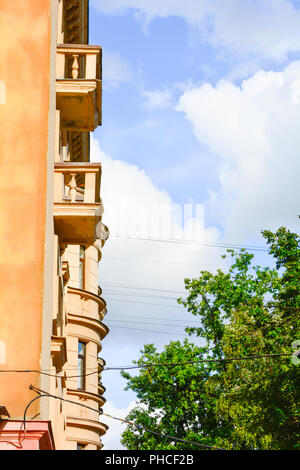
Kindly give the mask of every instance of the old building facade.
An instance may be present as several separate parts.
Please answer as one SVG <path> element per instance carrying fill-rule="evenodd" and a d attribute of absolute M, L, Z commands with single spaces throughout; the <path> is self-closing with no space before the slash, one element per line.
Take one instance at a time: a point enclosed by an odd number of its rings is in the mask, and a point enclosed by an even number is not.
<path fill-rule="evenodd" d="M 103 322 L 107 307 L 98 284 L 98 264 L 102 255 L 102 249 L 108 237 L 108 229 L 102 222 L 103 206 L 101 198 L 101 163 L 90 163 L 89 136 L 101 122 L 102 73 L 101 60 L 102 54 L 101 47 L 88 44 L 89 0 L 2 0 L 0 16 L 0 41 L 3 46 L 0 58 L 0 120 L 1 124 L 0 147 L 1 159 L 0 184 L 0 276 L 2 284 L 0 306 L 0 449 L 43 449 L 98 450 L 102 448 L 101 437 L 107 430 L 107 426 L 101 423 L 101 409 L 105 402 L 101 376 L 105 361 L 98 356 L 108 329 Z"/>

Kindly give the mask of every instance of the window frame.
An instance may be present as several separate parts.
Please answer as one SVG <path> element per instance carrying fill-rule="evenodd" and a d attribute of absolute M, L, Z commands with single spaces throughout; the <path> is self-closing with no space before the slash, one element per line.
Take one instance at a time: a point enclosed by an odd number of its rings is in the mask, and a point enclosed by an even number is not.
<path fill-rule="evenodd" d="M 78 351 L 77 355 L 78 369 L 78 374 L 77 389 L 80 390 L 86 390 L 86 376 L 85 378 L 86 367 L 87 343 L 79 339 L 78 340 Z M 81 344 L 83 347 L 83 353 L 81 353 L 79 348 Z"/>
<path fill-rule="evenodd" d="M 85 289 L 86 281 L 85 283 L 86 265 L 86 246 L 84 245 L 80 245 L 79 250 L 79 288 L 83 290 Z"/>

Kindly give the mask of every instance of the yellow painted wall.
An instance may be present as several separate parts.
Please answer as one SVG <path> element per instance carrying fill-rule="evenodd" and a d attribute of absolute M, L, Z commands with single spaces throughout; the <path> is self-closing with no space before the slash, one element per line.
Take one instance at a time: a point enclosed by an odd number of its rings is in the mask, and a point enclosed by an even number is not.
<path fill-rule="evenodd" d="M 49 111 L 51 30 L 51 0 L 0 0 L 0 89 L 2 90 L 0 98 L 0 341 L 4 342 L 6 349 L 6 364 L 0 364 L 0 369 L 41 369 L 43 303 L 44 299 L 44 265 L 46 230 L 46 201 Z M 0 374 L 0 404 L 5 405 L 13 418 L 22 417 L 25 405 L 35 396 L 28 388 L 30 384 L 40 386 L 40 377 L 36 374 Z M 40 409 L 37 401 L 27 416 L 31 417 Z"/>

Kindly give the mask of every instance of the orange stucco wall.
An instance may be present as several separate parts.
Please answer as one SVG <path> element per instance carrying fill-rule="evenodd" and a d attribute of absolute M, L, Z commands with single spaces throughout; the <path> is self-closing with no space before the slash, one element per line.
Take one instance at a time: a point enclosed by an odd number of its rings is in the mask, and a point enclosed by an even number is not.
<path fill-rule="evenodd" d="M 0 369 L 40 369 L 42 342 L 42 327 L 44 284 L 44 265 L 46 230 L 46 202 L 50 73 L 51 0 L 0 0 L 0 89 L 3 93 L 0 99 L 0 341 L 4 342 L 6 349 L 6 364 L 0 364 Z M 5 405 L 13 418 L 21 417 L 24 411 L 25 404 L 35 396 L 28 388 L 31 383 L 37 387 L 41 382 L 38 374 L 7 374 L 0 374 L 0 404 Z M 38 400 L 29 411 L 30 418 L 39 410 Z"/>

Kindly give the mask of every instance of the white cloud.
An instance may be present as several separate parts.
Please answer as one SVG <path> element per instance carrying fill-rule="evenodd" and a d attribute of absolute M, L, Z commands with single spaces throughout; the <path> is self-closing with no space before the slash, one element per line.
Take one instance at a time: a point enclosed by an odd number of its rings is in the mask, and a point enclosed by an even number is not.
<path fill-rule="evenodd" d="M 108 425 L 109 429 L 102 439 L 103 446 L 103 450 L 120 450 L 125 449 L 120 442 L 121 434 L 126 430 L 126 424 L 103 415 L 99 418 L 101 422 Z M 103 409 L 104 413 L 108 414 L 116 418 L 125 419 L 131 409 L 133 409 L 136 403 L 134 402 L 130 403 L 127 407 L 121 409 L 114 405 L 114 403 L 109 401 L 105 404 Z"/>
<path fill-rule="evenodd" d="M 171 217 L 172 201 L 168 193 L 157 188 L 144 171 L 135 166 L 122 161 L 114 160 L 103 152 L 97 140 L 91 137 L 91 161 L 100 161 L 102 165 L 101 195 L 105 207 L 103 222 L 107 224 L 111 232 L 111 236 L 106 243 L 99 268 L 100 285 L 103 290 L 103 297 L 108 301 L 108 312 L 104 320 L 111 328 L 110 333 L 103 343 L 101 355 L 106 361 L 108 367 L 128 365 L 139 357 L 139 352 L 145 343 L 154 343 L 159 349 L 172 340 L 184 340 L 184 327 L 194 321 L 192 315 L 177 305 L 176 299 L 184 295 L 184 277 L 198 277 L 201 268 L 214 271 L 224 263 L 219 256 L 225 249 L 217 250 L 198 245 L 157 242 L 140 240 L 114 239 L 114 235 L 124 231 L 133 236 L 149 235 L 161 238 L 184 236 L 188 239 L 198 236 L 194 226 L 198 221 L 202 222 L 201 214 L 186 214 L 184 235 L 178 233 L 180 229 L 178 219 Z M 117 371 L 102 377 L 103 385 L 107 388 L 106 396 L 109 400 L 104 407 L 104 412 L 123 419 L 134 405 L 132 392 L 124 392 L 124 380 Z M 109 425 L 109 430 L 103 441 L 106 449 L 122 449 L 119 438 L 126 426 L 109 418 L 101 417 L 101 421 Z M 205 227 L 205 241 L 216 241 L 220 235 L 217 229 Z M 160 324 L 161 318 L 172 325 L 169 329 Z M 200 338 L 194 338 L 193 342 L 200 344 Z"/>
<path fill-rule="evenodd" d="M 222 160 L 218 172 L 222 189 L 218 197 L 223 209 L 223 218 L 228 237 L 243 241 L 256 233 L 261 229 L 269 227 L 273 229 L 284 224 L 295 227 L 298 211 L 300 161 L 299 157 L 300 139 L 299 127 L 300 115 L 299 85 L 300 69 L 300 60 L 291 64 L 283 72 L 261 71 L 242 83 L 241 87 L 236 86 L 227 80 L 222 80 L 214 87 L 208 84 L 183 93 L 176 110 L 183 111 L 193 127 L 195 135 L 200 142 Z"/>
<path fill-rule="evenodd" d="M 158 189 L 144 171 L 135 166 L 119 160 L 114 160 L 102 151 L 98 141 L 92 137 L 91 142 L 91 161 L 101 161 L 103 168 L 101 194 L 105 209 L 103 220 L 110 230 L 112 238 L 107 242 L 102 262 L 102 273 L 105 272 L 105 279 L 110 282 L 135 286 L 144 286 L 182 291 L 184 277 L 198 275 L 200 267 L 206 268 L 205 263 L 216 263 L 220 266 L 220 252 L 216 249 L 213 253 L 203 246 L 190 244 L 161 243 L 139 240 L 113 239 L 117 235 L 125 235 L 137 238 L 156 238 L 213 242 L 218 241 L 219 233 L 215 227 L 203 227 L 205 214 L 201 205 L 180 207 L 175 205 L 167 192 Z M 128 271 L 128 264 L 123 260 L 127 257 L 160 260 L 159 269 L 154 264 L 144 263 L 134 263 Z M 114 265 L 105 259 L 112 255 L 120 258 L 120 262 Z M 180 269 L 174 270 L 174 260 L 179 263 Z M 164 260 L 170 261 L 164 264 Z"/>
<path fill-rule="evenodd" d="M 133 78 L 134 74 L 131 67 L 125 59 L 116 51 L 112 52 L 105 49 L 103 52 L 103 78 L 106 88 L 115 88 L 119 86 L 123 82 L 130 82 Z"/>
<path fill-rule="evenodd" d="M 103 152 L 97 139 L 91 138 L 91 159 L 102 163 L 103 172 L 101 194 L 105 204 L 105 219 L 113 235 L 121 234 L 137 237 L 145 237 L 169 239 L 173 238 L 198 241 L 203 241 L 204 237 L 209 242 L 212 236 L 214 240 L 219 236 L 216 230 L 213 235 L 211 229 L 203 233 L 204 223 L 203 208 L 201 204 L 187 204 L 182 207 L 175 205 L 167 192 L 157 188 L 152 181 L 146 174 L 144 170 L 120 160 L 114 160 Z"/>
<path fill-rule="evenodd" d="M 172 95 L 170 91 L 165 89 L 166 90 L 160 90 L 144 91 L 143 90 L 142 95 L 145 99 L 143 103 L 143 106 L 146 110 L 151 111 L 160 110 L 165 109 L 170 107 L 172 103 Z"/>
<path fill-rule="evenodd" d="M 220 45 L 230 50 L 242 55 L 254 54 L 262 57 L 280 60 L 286 58 L 288 52 L 299 51 L 300 37 L 300 11 L 288 0 L 162 0 L 93 0 L 94 6 L 104 13 L 113 14 L 121 14 L 133 8 L 138 18 L 147 23 L 157 17 L 165 18 L 172 15 L 183 18 L 188 24 L 198 28 L 204 39 L 215 45 Z"/>

